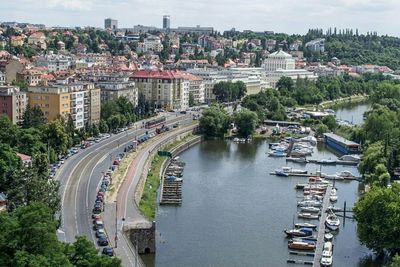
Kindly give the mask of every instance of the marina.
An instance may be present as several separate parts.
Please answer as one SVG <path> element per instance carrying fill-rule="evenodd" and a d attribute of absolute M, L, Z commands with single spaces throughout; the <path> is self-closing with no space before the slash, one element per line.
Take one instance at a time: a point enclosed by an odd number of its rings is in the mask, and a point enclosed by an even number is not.
<path fill-rule="evenodd" d="M 216 140 L 206 141 L 189 149 L 180 155 L 182 161 L 186 162 L 182 191 L 184 198 L 184 205 L 177 207 L 170 205 L 160 206 L 157 212 L 157 242 L 156 267 L 177 266 L 267 266 L 282 267 L 293 266 L 302 261 L 308 262 L 309 267 L 313 262 L 313 251 L 296 251 L 288 248 L 288 240 L 282 230 L 294 228 L 320 228 L 320 221 L 295 218 L 300 210 L 295 203 L 301 200 L 299 194 L 304 197 L 302 189 L 294 190 L 297 185 L 308 184 L 307 178 L 294 176 L 278 177 L 269 173 L 284 166 L 306 170 L 310 173 L 315 173 L 320 169 L 321 165 L 315 163 L 300 164 L 295 162 L 287 162 L 285 157 L 268 157 L 265 152 L 271 143 L 255 139 L 250 143 L 236 143 L 225 140 Z M 323 237 L 333 239 L 334 249 L 332 256 L 333 266 L 355 266 L 360 267 L 383 266 L 375 262 L 371 252 L 358 241 L 355 220 L 340 217 L 339 234 Z M 349 212 L 358 198 L 359 183 L 354 181 L 342 182 L 336 181 L 338 201 L 327 205 L 340 215 L 346 201 Z M 322 165 L 322 169 L 324 173 L 332 174 L 348 171 L 360 177 L 356 166 L 348 165 Z M 329 159 L 338 160 L 337 156 L 327 149 L 322 142 L 314 147 L 313 159 Z M 288 263 L 287 259 L 292 259 L 295 263 Z M 318 238 L 317 231 L 312 235 Z M 182 235 L 183 231 L 189 235 Z M 201 250 L 200 254 L 196 251 Z"/>

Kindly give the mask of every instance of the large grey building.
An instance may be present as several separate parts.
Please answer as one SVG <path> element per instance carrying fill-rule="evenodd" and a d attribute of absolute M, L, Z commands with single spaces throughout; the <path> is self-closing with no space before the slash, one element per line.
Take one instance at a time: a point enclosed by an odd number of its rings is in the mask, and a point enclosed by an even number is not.
<path fill-rule="evenodd" d="M 170 16 L 168 15 L 164 15 L 163 18 L 163 29 L 165 30 L 169 30 L 170 28 Z"/>
<path fill-rule="evenodd" d="M 118 20 L 113 19 L 109 18 L 107 18 L 106 20 L 105 18 L 104 25 L 105 29 L 110 29 L 114 30 L 118 29 Z"/>

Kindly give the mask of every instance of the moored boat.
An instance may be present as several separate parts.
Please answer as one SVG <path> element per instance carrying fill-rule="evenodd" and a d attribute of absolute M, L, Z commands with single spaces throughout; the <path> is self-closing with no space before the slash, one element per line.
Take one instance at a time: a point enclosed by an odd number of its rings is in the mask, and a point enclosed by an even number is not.
<path fill-rule="evenodd" d="M 328 159 L 320 159 L 322 160 L 318 160 L 317 163 L 327 165 L 332 165 L 336 163 L 336 160 Z"/>
<path fill-rule="evenodd" d="M 318 213 L 322 210 L 320 208 L 314 207 L 302 207 L 299 209 L 303 212 L 314 213 Z"/>
<path fill-rule="evenodd" d="M 298 213 L 298 218 L 309 219 L 319 219 L 319 215 L 315 214 L 307 213 Z"/>
<path fill-rule="evenodd" d="M 328 215 L 325 221 L 325 224 L 328 229 L 332 231 L 334 231 L 338 230 L 340 225 L 340 221 L 338 217 L 333 213 L 332 213 Z"/>
<path fill-rule="evenodd" d="M 299 228 L 301 229 L 296 229 L 284 230 L 285 234 L 289 237 L 304 237 L 311 236 L 313 232 L 313 229 L 309 228 Z"/>
<path fill-rule="evenodd" d="M 319 201 L 315 200 L 302 200 L 304 201 L 299 201 L 297 204 L 297 206 L 302 207 L 321 207 L 322 205 L 323 204 Z"/>
<path fill-rule="evenodd" d="M 274 157 L 286 157 L 287 154 L 285 152 L 279 151 L 269 151 L 268 154 L 269 156 Z"/>
<path fill-rule="evenodd" d="M 295 226 L 295 228 L 305 228 L 316 229 L 317 227 L 317 225 L 309 223 L 296 223 Z"/>
<path fill-rule="evenodd" d="M 288 243 L 288 248 L 298 250 L 315 250 L 316 246 L 314 242 L 314 244 L 312 244 L 305 242 L 292 242 Z"/>
<path fill-rule="evenodd" d="M 331 190 L 329 198 L 331 202 L 336 202 L 338 200 L 337 191 L 335 188 L 331 188 L 333 189 Z"/>

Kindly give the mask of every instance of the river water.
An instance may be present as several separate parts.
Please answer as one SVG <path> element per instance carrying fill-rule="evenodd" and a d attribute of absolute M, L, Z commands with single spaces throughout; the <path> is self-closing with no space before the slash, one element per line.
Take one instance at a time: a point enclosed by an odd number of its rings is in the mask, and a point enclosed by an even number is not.
<path fill-rule="evenodd" d="M 256 140 L 249 144 L 237 144 L 226 140 L 206 141 L 182 153 L 181 158 L 186 164 L 184 173 L 183 196 L 183 203 L 181 207 L 167 206 L 159 206 L 157 215 L 156 267 L 185 266 L 290 266 L 285 259 L 292 258 L 311 260 L 303 256 L 293 256 L 288 254 L 287 243 L 283 230 L 292 227 L 294 218 L 297 211 L 296 203 L 300 197 L 294 189 L 296 183 L 305 182 L 307 178 L 281 177 L 273 176 L 268 173 L 283 166 L 292 166 L 297 169 L 301 168 L 313 172 L 320 170 L 320 166 L 312 164 L 300 165 L 293 163 L 286 163 L 285 158 L 272 158 L 267 156 L 268 146 L 267 141 Z M 356 222 L 347 218 L 341 225 L 339 233 L 335 239 L 334 266 L 355 266 L 366 267 L 379 265 L 370 260 L 371 252 L 358 241 L 356 234 Z M 351 182 L 337 182 L 339 200 L 336 205 L 342 207 L 345 200 L 349 210 L 358 198 L 359 182 Z M 348 170 L 355 174 L 359 175 L 357 167 L 341 166 L 323 166 L 322 172 L 332 174 L 342 170 Z M 321 144 L 315 150 L 313 158 L 337 158 Z M 348 120 L 348 116 L 353 117 L 353 121 L 362 120 L 362 113 L 338 110 L 344 120 Z M 361 110 L 357 106 L 356 111 Z"/>

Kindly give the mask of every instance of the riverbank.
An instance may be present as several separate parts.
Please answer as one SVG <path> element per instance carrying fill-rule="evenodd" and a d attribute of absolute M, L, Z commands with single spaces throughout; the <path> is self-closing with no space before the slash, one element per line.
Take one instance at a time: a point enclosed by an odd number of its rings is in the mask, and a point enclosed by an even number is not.
<path fill-rule="evenodd" d="M 321 102 L 318 106 L 325 109 L 328 108 L 337 108 L 341 106 L 341 105 L 350 104 L 350 103 L 353 104 L 360 103 L 364 102 L 368 100 L 368 95 L 351 95 L 353 96 L 346 97 L 328 101 Z"/>
<path fill-rule="evenodd" d="M 145 216 L 145 217 L 151 221 L 154 221 L 156 213 L 157 205 L 157 192 L 162 180 L 163 167 L 168 158 L 153 154 L 148 160 L 148 162 L 152 162 L 149 165 L 146 181 L 143 191 L 142 196 L 139 203 L 139 209 Z M 190 142 L 197 137 L 190 132 L 183 137 L 179 136 L 171 143 L 169 143 L 159 148 L 161 150 L 170 151 L 175 149 L 185 144 Z"/>

